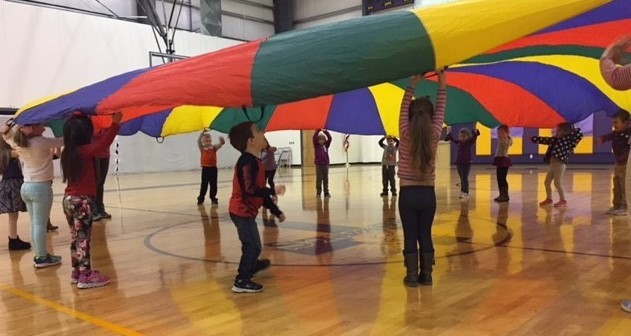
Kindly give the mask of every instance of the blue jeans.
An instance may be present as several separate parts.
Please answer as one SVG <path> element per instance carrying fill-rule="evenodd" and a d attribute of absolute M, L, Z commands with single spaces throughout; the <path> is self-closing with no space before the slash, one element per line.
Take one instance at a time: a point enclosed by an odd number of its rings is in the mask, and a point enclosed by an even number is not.
<path fill-rule="evenodd" d="M 35 250 L 35 257 L 45 257 L 47 253 L 46 226 L 48 222 L 53 200 L 52 181 L 44 182 L 24 182 L 21 188 L 21 196 L 26 205 L 31 221 L 31 235 Z"/>
<path fill-rule="evenodd" d="M 262 250 L 262 245 L 256 221 L 254 217 L 242 217 L 230 214 L 231 219 L 237 228 L 238 236 L 242 246 L 242 256 L 241 256 L 236 280 L 250 280 L 256 271 L 257 262 Z"/>
<path fill-rule="evenodd" d="M 460 177 L 461 191 L 468 194 L 469 192 L 469 181 L 468 179 L 471 165 L 467 164 L 465 165 L 457 165 L 457 171 Z"/>

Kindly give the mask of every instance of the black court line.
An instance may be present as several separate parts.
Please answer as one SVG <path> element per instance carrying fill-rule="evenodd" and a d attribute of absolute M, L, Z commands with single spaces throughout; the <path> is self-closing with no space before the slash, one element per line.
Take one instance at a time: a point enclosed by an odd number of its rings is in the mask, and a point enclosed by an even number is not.
<path fill-rule="evenodd" d="M 460 241 L 456 241 L 456 244 L 460 243 L 472 245 L 484 246 L 478 249 L 449 254 L 444 256 L 436 256 L 436 259 L 456 257 L 486 251 L 495 248 L 503 248 L 529 250 L 556 253 L 561 253 L 571 255 L 576 255 L 625 260 L 631 260 L 631 256 L 624 256 L 610 255 L 582 252 L 575 252 L 542 248 L 529 247 L 523 246 L 514 246 L 506 245 L 512 238 L 510 231 L 507 231 L 504 239 L 493 244 L 487 244 L 472 242 Z M 165 231 L 179 226 L 193 224 L 197 221 L 176 224 L 161 228 L 145 237 L 144 242 L 145 247 L 161 255 L 166 255 L 182 259 L 236 265 L 238 265 L 239 261 L 232 261 L 218 260 L 181 255 L 171 252 L 163 250 L 153 245 L 152 241 L 153 237 Z M 380 265 L 387 264 L 400 263 L 402 260 L 394 260 L 392 261 L 358 262 L 353 263 L 333 264 L 274 264 L 274 266 L 281 267 L 329 267 L 352 266 Z M 292 252 L 286 250 L 283 252 Z M 268 243 L 266 246 L 270 246 Z"/>

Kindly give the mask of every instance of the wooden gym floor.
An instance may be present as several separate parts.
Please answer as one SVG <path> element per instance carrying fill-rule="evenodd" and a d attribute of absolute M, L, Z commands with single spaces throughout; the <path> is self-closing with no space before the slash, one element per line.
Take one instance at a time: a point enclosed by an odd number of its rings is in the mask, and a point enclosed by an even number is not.
<path fill-rule="evenodd" d="M 509 173 L 511 203 L 498 206 L 491 200 L 496 196 L 494 170 L 487 166 L 474 166 L 471 173 L 471 196 L 468 202 L 459 202 L 456 170 L 440 170 L 437 182 L 438 211 L 433 230 L 437 258 L 433 287 L 407 288 L 403 286 L 402 232 L 394 198 L 381 199 L 381 171 L 379 165 L 358 165 L 349 167 L 333 167 L 330 172 L 331 199 L 316 200 L 313 170 L 285 169 L 278 172 L 276 182 L 288 189 L 278 202 L 289 220 L 278 224 L 264 212 L 257 218 L 264 246 L 263 256 L 272 260 L 272 267 L 255 278 L 266 287 L 260 294 L 235 294 L 230 291 L 240 255 L 240 245 L 226 208 L 231 191 L 232 170 L 219 170 L 219 207 L 196 206 L 199 172 L 128 175 L 108 177 L 105 200 L 112 219 L 94 223 L 92 241 L 93 267 L 114 278 L 108 287 L 80 290 L 70 284 L 69 231 L 63 219 L 60 201 L 63 190 L 61 180 L 53 183 L 56 195 L 51 218 L 61 230 L 48 234 L 49 250 L 64 257 L 62 265 L 44 269 L 32 268 L 33 252 L 8 252 L 6 242 L 0 246 L 0 335 L 476 335 L 628 335 L 631 329 L 631 315 L 619 309 L 620 300 L 631 297 L 631 228 L 627 216 L 612 217 L 605 214 L 611 199 L 611 170 L 609 166 L 570 166 L 564 179 L 569 204 L 566 209 L 539 208 L 538 202 L 544 198 L 543 180 L 547 166 L 514 167 Z M 18 229 L 22 239 L 30 241 L 28 215 L 21 214 Z"/>

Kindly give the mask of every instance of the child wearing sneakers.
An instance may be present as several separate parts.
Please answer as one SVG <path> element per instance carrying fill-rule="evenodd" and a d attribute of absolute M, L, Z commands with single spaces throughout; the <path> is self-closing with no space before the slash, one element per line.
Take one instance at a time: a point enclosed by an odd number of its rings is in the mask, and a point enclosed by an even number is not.
<path fill-rule="evenodd" d="M 470 130 L 466 128 L 460 128 L 457 140 L 452 136 L 450 131 L 445 137 L 444 141 L 451 141 L 458 145 L 456 162 L 457 170 L 460 180 L 461 192 L 459 198 L 462 199 L 467 199 L 469 196 L 469 182 L 468 178 L 471 164 L 471 150 L 475 143 L 477 138 L 480 134 L 479 130 L 476 129 L 472 134 Z"/>
<path fill-rule="evenodd" d="M 613 182 L 613 204 L 606 214 L 617 215 L 627 215 L 627 206 L 625 188 L 625 178 L 627 161 L 630 149 L 628 142 L 630 137 L 629 126 L 629 113 L 621 108 L 614 116 L 612 121 L 613 125 L 613 131 L 603 136 L 596 138 L 596 143 L 601 144 L 608 141 L 612 141 L 612 148 L 615 159 Z"/>
<path fill-rule="evenodd" d="M 19 161 L 10 145 L 0 138 L 0 174 L 2 174 L 2 178 L 0 181 L 0 214 L 7 213 L 9 218 L 9 237 L 8 248 L 10 251 L 19 250 L 26 250 L 31 248 L 31 244 L 27 242 L 22 241 L 17 234 L 17 225 L 19 212 L 26 212 L 26 206 L 20 195 L 20 190 L 23 183 L 23 177 Z"/>
<path fill-rule="evenodd" d="M 256 222 L 259 208 L 263 206 L 269 209 L 281 222 L 285 221 L 285 216 L 276 205 L 272 198 L 273 193 L 271 189 L 266 187 L 264 166 L 258 156 L 265 147 L 267 143 L 263 132 L 258 129 L 257 125 L 251 122 L 244 122 L 233 127 L 229 133 L 229 141 L 234 148 L 242 153 L 234 167 L 233 190 L 229 205 L 229 211 L 230 217 L 237 229 L 238 236 L 242 246 L 242 254 L 239 264 L 238 272 L 231 291 L 238 293 L 255 293 L 263 291 L 263 286 L 251 280 L 256 273 L 270 266 L 270 261 L 266 259 L 257 260 L 263 248 Z M 281 193 L 281 189 L 275 191 Z"/>
<path fill-rule="evenodd" d="M 219 137 L 219 144 L 213 145 L 211 136 L 205 129 L 200 135 L 198 139 L 198 145 L 201 156 L 201 166 L 202 170 L 201 175 L 201 182 L 199 195 L 197 199 L 197 204 L 199 205 L 203 204 L 209 186 L 210 186 L 209 197 L 213 206 L 218 206 L 218 199 L 216 198 L 217 192 L 217 180 L 218 176 L 217 163 L 217 156 L 216 152 L 226 143 L 223 137 Z"/>
<path fill-rule="evenodd" d="M 496 154 L 493 161 L 493 165 L 496 166 L 496 176 L 499 192 L 499 196 L 494 199 L 495 202 L 502 203 L 509 202 L 509 186 L 507 180 L 508 169 L 512 166 L 512 162 L 508 156 L 508 152 L 513 143 L 510 134 L 510 128 L 506 125 L 500 125 L 497 129 L 497 143 Z"/>
<path fill-rule="evenodd" d="M 273 192 L 272 196 L 274 200 L 276 200 L 275 185 L 274 180 L 275 172 L 276 174 L 277 165 L 275 157 L 275 153 L 277 149 L 276 147 L 270 146 L 269 142 L 266 139 L 266 147 L 262 150 L 261 155 L 261 159 L 263 163 L 265 170 L 265 176 L 268 183 Z"/>
<path fill-rule="evenodd" d="M 328 186 L 328 178 L 329 164 L 330 162 L 328 152 L 332 139 L 330 133 L 325 129 L 317 129 L 313 136 L 313 141 L 315 158 L 316 172 L 316 184 L 317 196 L 320 197 L 323 188 L 324 190 L 324 197 L 328 198 L 331 197 Z"/>
<path fill-rule="evenodd" d="M 25 204 L 31 220 L 31 234 L 32 244 L 35 250 L 34 267 L 41 268 L 55 266 L 61 263 L 61 256 L 48 254 L 46 233 L 53 201 L 52 181 L 54 177 L 53 152 L 55 148 L 63 146 L 63 139 L 50 138 L 42 136 L 45 130 L 43 124 L 16 125 L 10 124 L 10 130 L 3 134 L 5 140 L 16 150 L 21 164 L 24 181 L 20 190 L 20 195 Z"/>
<path fill-rule="evenodd" d="M 121 118 L 121 113 L 112 114 L 112 123 L 106 134 L 93 143 L 93 125 L 90 119 L 84 115 L 74 115 L 66 121 L 63 128 L 64 146 L 61 156 L 61 164 L 63 181 L 67 182 L 62 203 L 64 212 L 71 232 L 71 242 L 70 246 L 72 265 L 71 283 L 76 283 L 79 289 L 93 288 L 107 285 L 110 281 L 109 277 L 92 270 L 90 256 L 91 243 L 90 239 L 93 221 L 93 211 L 97 190 L 97 177 L 95 171 L 95 157 L 105 148 L 109 148 L 118 132 Z"/>
<path fill-rule="evenodd" d="M 544 161 L 550 163 L 550 167 L 547 173 L 544 184 L 546 191 L 546 199 L 538 204 L 542 206 L 553 204 L 551 185 L 553 181 L 556 189 L 559 194 L 560 200 L 556 203 L 554 203 L 554 207 L 566 206 L 567 204 L 562 183 L 563 178 L 569 156 L 580 141 L 583 135 L 580 129 L 575 129 L 571 123 L 565 122 L 557 125 L 555 136 L 551 137 L 532 136 L 532 142 L 549 146 L 544 157 Z"/>
<path fill-rule="evenodd" d="M 386 137 L 382 137 L 379 141 L 379 146 L 384 150 L 382 158 L 382 181 L 383 189 L 380 195 L 383 197 L 388 196 L 388 182 L 390 185 L 390 189 L 393 196 L 397 196 L 396 184 L 395 179 L 395 169 L 397 162 L 397 156 L 399 141 L 396 137 L 388 136 Z M 383 143 L 385 139 L 387 141 L 387 145 Z"/>

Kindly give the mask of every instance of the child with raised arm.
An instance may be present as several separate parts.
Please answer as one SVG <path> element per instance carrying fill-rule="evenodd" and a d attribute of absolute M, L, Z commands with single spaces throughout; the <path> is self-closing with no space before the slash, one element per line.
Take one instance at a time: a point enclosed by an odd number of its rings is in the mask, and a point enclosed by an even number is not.
<path fill-rule="evenodd" d="M 379 141 L 379 146 L 383 149 L 382 162 L 382 183 L 383 189 L 380 196 L 384 197 L 388 196 L 388 184 L 390 184 L 390 190 L 393 196 L 397 196 L 396 182 L 395 179 L 395 170 L 397 163 L 397 154 L 399 145 L 399 141 L 396 137 L 390 136 L 382 137 Z M 385 139 L 388 144 L 383 144 Z"/>
<path fill-rule="evenodd" d="M 444 119 L 446 102 L 446 91 L 445 72 L 439 71 L 439 87 L 436 99 L 436 108 L 428 97 L 414 98 L 416 84 L 421 80 L 422 76 L 415 76 L 406 91 L 402 102 L 399 121 L 400 141 L 399 149 L 400 155 L 398 175 L 400 179 L 399 212 L 403 228 L 404 238 L 404 248 L 403 252 L 406 271 L 404 282 L 405 286 L 415 287 L 419 285 L 432 285 L 432 270 L 434 258 L 434 250 L 431 232 L 436 209 L 435 178 L 435 165 L 437 148 L 442 129 Z"/>
<path fill-rule="evenodd" d="M 493 161 L 493 165 L 496 166 L 496 176 L 499 192 L 499 196 L 494 199 L 495 202 L 502 203 L 509 202 L 509 186 L 507 180 L 508 169 L 512 166 L 512 162 L 508 156 L 508 151 L 513 142 L 510 136 L 510 128 L 506 125 L 500 125 L 497 129 L 497 141 L 496 154 Z"/>
<path fill-rule="evenodd" d="M 239 239 L 242 245 L 242 255 L 240 259 L 238 271 L 232 290 L 237 293 L 255 293 L 263 291 L 263 286 L 251 280 L 256 273 L 270 266 L 270 261 L 266 259 L 258 259 L 262 250 L 260 235 L 256 223 L 256 217 L 261 206 L 269 209 L 282 223 L 286 217 L 272 200 L 272 189 L 266 187 L 264 166 L 258 156 L 266 144 L 264 133 L 258 129 L 257 125 L 251 122 L 245 122 L 233 127 L 229 133 L 229 141 L 234 148 L 242 153 L 234 167 L 233 190 L 229 205 L 230 218 L 236 226 Z M 275 191 L 281 193 L 281 189 Z"/>
<path fill-rule="evenodd" d="M 46 235 L 53 199 L 52 182 L 54 177 L 53 154 L 53 149 L 63 146 L 63 139 L 43 137 L 45 129 L 43 124 L 29 124 L 27 125 L 14 125 L 12 130 L 4 135 L 5 140 L 16 150 L 21 164 L 24 181 L 21 187 L 20 195 L 26 205 L 31 221 L 31 236 L 35 254 L 33 262 L 34 267 L 39 268 L 54 266 L 61 263 L 61 256 L 52 255 L 48 252 Z"/>
<path fill-rule="evenodd" d="M 615 159 L 613 182 L 613 196 L 612 207 L 605 213 L 613 215 L 627 215 L 627 206 L 625 185 L 626 167 L 630 150 L 629 141 L 630 137 L 629 120 L 629 113 L 621 108 L 614 116 L 612 121 L 613 125 L 613 131 L 601 137 L 596 137 L 596 143 L 601 144 L 608 141 L 612 141 L 612 148 Z"/>
<path fill-rule="evenodd" d="M 67 182 L 63 199 L 63 208 L 71 233 L 71 242 L 70 247 L 72 264 L 71 283 L 76 284 L 78 289 L 86 289 L 108 285 L 110 278 L 91 269 L 91 235 L 93 220 L 93 209 L 97 192 L 97 183 L 95 171 L 95 156 L 110 146 L 118 132 L 122 113 L 112 114 L 112 123 L 107 132 L 94 143 L 92 141 L 94 131 L 92 121 L 85 115 L 75 115 L 68 119 L 64 125 L 64 148 L 61 155 L 61 164 L 64 182 Z"/>
<path fill-rule="evenodd" d="M 217 181 L 218 177 L 217 160 L 217 152 L 225 143 L 224 137 L 219 137 L 219 143 L 213 145 L 211 135 L 205 129 L 200 135 L 198 139 L 198 145 L 201 156 L 201 166 L 202 170 L 201 175 L 201 180 L 200 191 L 197 200 L 197 204 L 199 205 L 203 204 L 209 186 L 210 186 L 209 197 L 213 206 L 218 206 L 217 191 Z"/>
<path fill-rule="evenodd" d="M 471 166 L 472 148 L 475 144 L 477 138 L 480 134 L 479 130 L 476 129 L 473 133 L 467 128 L 461 128 L 459 131 L 458 138 L 454 138 L 450 131 L 445 137 L 444 141 L 451 141 L 458 145 L 456 164 L 458 173 L 460 180 L 461 192 L 459 198 L 467 200 L 469 196 L 469 182 L 468 178 Z"/>
<path fill-rule="evenodd" d="M 328 179 L 329 165 L 330 163 L 328 151 L 332 141 L 332 138 L 329 132 L 325 129 L 317 129 L 313 136 L 313 143 L 315 156 L 316 174 L 316 186 L 317 196 L 320 197 L 323 189 L 324 191 L 324 197 L 328 198 L 331 197 L 329 190 Z"/>
<path fill-rule="evenodd" d="M 580 129 L 575 129 L 571 123 L 564 122 L 557 125 L 555 137 L 548 137 L 532 136 L 532 142 L 549 146 L 544 157 L 544 161 L 549 163 L 550 167 L 547 173 L 544 184 L 546 191 L 546 199 L 538 204 L 542 206 L 553 204 L 551 185 L 553 181 L 560 198 L 558 202 L 554 203 L 554 207 L 566 206 L 567 202 L 565 198 L 565 194 L 562 182 L 568 159 L 573 150 L 582 139 L 583 135 Z"/>

